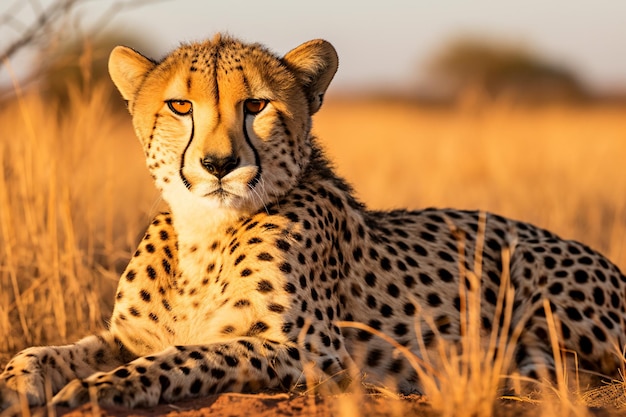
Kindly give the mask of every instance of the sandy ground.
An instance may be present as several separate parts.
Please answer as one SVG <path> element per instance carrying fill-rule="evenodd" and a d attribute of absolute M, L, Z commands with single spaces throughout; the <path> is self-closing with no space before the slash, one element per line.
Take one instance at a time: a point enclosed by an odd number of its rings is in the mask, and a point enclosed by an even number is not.
<path fill-rule="evenodd" d="M 349 394 L 329 396 L 322 396 L 278 394 L 273 395 L 259 394 L 241 394 L 229 393 L 142 409 L 129 409 L 118 407 L 94 408 L 88 404 L 76 409 L 56 407 L 56 416 L 76 417 L 81 416 L 129 416 L 150 417 L 154 416 L 187 417 L 209 416 L 220 417 L 250 416 L 259 417 L 279 416 L 334 417 L 370 416 L 375 417 L 401 417 L 416 416 L 433 417 L 442 415 L 433 410 L 421 396 L 411 396 L 398 399 L 392 399 L 379 395 L 364 395 L 355 400 L 354 396 Z M 556 415 L 565 416 L 565 413 L 549 411 L 540 404 L 534 404 L 510 400 L 498 400 L 494 410 L 494 416 L 517 417 L 544 417 Z M 626 416 L 626 412 L 614 410 L 597 408 L 588 410 L 587 416 L 609 417 Z M 31 410 L 33 417 L 48 415 L 45 408 Z M 468 414 L 460 410 L 453 415 L 464 416 Z"/>

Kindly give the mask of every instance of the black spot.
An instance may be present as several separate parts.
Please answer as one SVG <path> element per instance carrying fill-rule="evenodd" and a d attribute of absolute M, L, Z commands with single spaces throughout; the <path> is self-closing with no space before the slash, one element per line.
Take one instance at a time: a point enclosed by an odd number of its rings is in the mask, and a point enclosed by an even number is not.
<path fill-rule="evenodd" d="M 248 351 L 253 352 L 254 352 L 254 347 L 249 341 L 243 340 L 239 340 L 238 343 L 246 348 Z"/>
<path fill-rule="evenodd" d="M 147 388 L 151 386 L 152 385 L 152 381 L 146 376 L 145 375 L 141 375 L 140 378 L 139 378 L 142 385 Z"/>
<path fill-rule="evenodd" d="M 363 341 L 366 342 L 372 339 L 373 335 L 373 334 L 365 330 L 359 330 L 357 334 L 357 337 L 359 341 Z"/>
<path fill-rule="evenodd" d="M 410 303 L 410 302 L 405 304 L 403 309 L 405 314 L 408 316 L 413 316 L 415 313 L 416 309 L 414 305 L 414 304 Z"/>
<path fill-rule="evenodd" d="M 133 270 L 129 270 L 126 274 L 126 280 L 130 282 L 131 282 L 135 279 L 136 275 L 136 272 Z"/>
<path fill-rule="evenodd" d="M 525 260 L 529 263 L 533 263 L 535 260 L 535 258 L 531 251 L 525 251 L 523 254 Z"/>
<path fill-rule="evenodd" d="M 192 359 L 199 360 L 203 360 L 204 358 L 204 357 L 201 352 L 195 351 L 191 351 L 189 354 L 189 355 Z"/>
<path fill-rule="evenodd" d="M 287 242 L 285 240 L 279 239 L 277 240 L 276 241 L 276 246 L 281 250 L 286 252 L 290 250 L 291 245 Z"/>
<path fill-rule="evenodd" d="M 613 329 L 614 326 L 612 321 L 610 321 L 607 317 L 603 316 L 601 316 L 600 319 L 605 326 L 609 329 Z"/>
<path fill-rule="evenodd" d="M 270 292 L 274 290 L 273 286 L 270 281 L 266 280 L 260 280 L 257 286 L 257 290 L 262 293 L 266 293 Z M 294 285 L 294 289 L 295 291 L 295 287 Z M 294 284 L 289 283 L 292 285 Z"/>
<path fill-rule="evenodd" d="M 268 310 L 272 312 L 278 313 L 282 313 L 285 311 L 285 307 L 279 304 L 274 303 L 270 303 L 268 306 Z"/>
<path fill-rule="evenodd" d="M 594 325 L 592 329 L 592 331 L 594 335 L 598 340 L 602 342 L 606 341 L 607 338 L 605 332 L 599 327 L 595 325 Z"/>
<path fill-rule="evenodd" d="M 265 323 L 261 321 L 258 321 L 251 326 L 247 333 L 248 336 L 253 336 L 266 331 L 269 329 L 269 326 Z"/>
<path fill-rule="evenodd" d="M 427 300 L 428 304 L 433 307 L 437 307 L 441 305 L 442 303 L 442 301 L 440 297 L 435 293 L 430 293 L 429 295 L 428 293 Z"/>
<path fill-rule="evenodd" d="M 287 350 L 288 355 L 293 359 L 296 360 L 300 360 L 300 354 L 298 349 L 294 347 L 289 347 Z"/>
<path fill-rule="evenodd" d="M 376 277 L 374 273 L 370 272 L 365 275 L 365 282 L 366 282 L 368 286 L 372 287 L 375 286 L 376 282 Z"/>
<path fill-rule="evenodd" d="M 254 357 L 252 357 L 251 359 L 250 357 L 250 362 L 253 367 L 260 370 L 262 369 L 262 363 L 258 358 Z"/>
<path fill-rule="evenodd" d="M 491 288 L 486 288 L 484 292 L 486 301 L 491 304 L 495 306 L 497 303 L 497 296 L 493 289 Z"/>
<path fill-rule="evenodd" d="M 436 237 L 432 234 L 428 232 L 424 231 L 420 233 L 420 237 L 424 240 L 431 242 L 432 242 L 436 241 Z"/>
<path fill-rule="evenodd" d="M 293 376 L 289 374 L 288 374 L 281 379 L 281 384 L 285 389 L 289 389 L 292 387 L 293 383 Z"/>
<path fill-rule="evenodd" d="M 582 270 L 578 270 L 574 273 L 574 277 L 577 283 L 586 283 L 588 280 L 588 274 L 586 271 Z"/>
<path fill-rule="evenodd" d="M 272 255 L 266 252 L 261 252 L 263 253 L 259 253 L 257 256 L 258 259 L 264 261 L 271 261 L 275 258 Z"/>
<path fill-rule="evenodd" d="M 162 265 L 165 272 L 169 275 L 171 272 L 171 266 L 168 260 L 166 259 L 162 259 Z"/>
<path fill-rule="evenodd" d="M 377 367 L 380 363 L 383 354 L 382 350 L 378 349 L 373 349 L 368 352 L 366 360 L 367 365 L 371 367 Z"/>
<path fill-rule="evenodd" d="M 216 379 L 222 379 L 225 375 L 227 373 L 223 370 L 218 368 L 214 368 L 210 370 L 211 375 Z"/>
<path fill-rule="evenodd" d="M 393 360 L 389 366 L 388 369 L 389 372 L 398 374 L 398 373 L 402 372 L 402 370 L 404 366 L 404 360 L 400 358 Z"/>
<path fill-rule="evenodd" d="M 579 339 L 579 345 L 582 352 L 586 354 L 591 354 L 593 350 L 593 345 L 590 339 L 586 336 L 582 335 Z"/>
<path fill-rule="evenodd" d="M 238 365 L 239 361 L 237 358 L 229 355 L 225 355 L 224 358 L 227 365 L 231 367 L 235 367 Z"/>
<path fill-rule="evenodd" d="M 422 246 L 418 244 L 414 244 L 413 246 L 413 250 L 420 256 L 426 256 L 428 255 L 428 251 Z"/>
<path fill-rule="evenodd" d="M 358 247 L 353 250 L 353 257 L 356 262 L 358 262 L 362 259 L 363 255 L 362 250 L 360 247 Z"/>
<path fill-rule="evenodd" d="M 395 335 L 400 336 L 402 336 L 408 333 L 408 328 L 406 324 L 402 323 L 397 323 L 393 330 Z"/>
<path fill-rule="evenodd" d="M 412 276 L 408 275 L 405 275 L 403 278 L 404 284 L 406 287 L 410 289 L 411 288 L 415 285 L 415 280 Z"/>
<path fill-rule="evenodd" d="M 392 307 L 386 304 L 385 304 L 381 306 L 380 311 L 384 318 L 385 317 L 390 317 L 392 314 L 393 316 L 393 311 Z"/>
<path fill-rule="evenodd" d="M 161 388 L 161 392 L 165 392 L 167 389 L 171 384 L 170 380 L 169 379 L 166 375 L 161 374 L 159 377 L 159 381 Z"/>
<path fill-rule="evenodd" d="M 567 314 L 569 318 L 575 321 L 580 321 L 582 320 L 582 316 L 576 307 L 569 307 L 565 309 Z"/>
<path fill-rule="evenodd" d="M 439 251 L 438 255 L 440 258 L 441 259 L 448 262 L 454 262 L 454 258 L 448 253 L 444 251 Z"/>
<path fill-rule="evenodd" d="M 369 326 L 377 330 L 380 330 L 381 326 L 381 322 L 379 320 L 373 319 L 368 322 L 368 324 Z"/>
<path fill-rule="evenodd" d="M 237 258 L 234 263 L 234 266 L 236 266 L 245 259 L 246 255 L 242 254 L 238 257 Z"/>
<path fill-rule="evenodd" d="M 127 378 L 130 374 L 130 372 L 125 368 L 121 368 L 117 370 L 114 373 L 115 376 L 121 378 Z"/>
<path fill-rule="evenodd" d="M 250 301 L 246 299 L 240 299 L 233 304 L 234 307 L 239 308 L 250 306 Z"/>
<path fill-rule="evenodd" d="M 151 296 L 149 292 L 145 290 L 142 289 L 140 292 L 140 297 L 141 297 L 143 301 L 148 302 L 151 300 Z"/>
<path fill-rule="evenodd" d="M 281 264 L 280 264 L 279 268 L 281 272 L 288 274 L 291 273 L 292 269 L 292 267 L 289 263 L 285 262 Z"/>
<path fill-rule="evenodd" d="M 198 394 L 201 390 L 202 389 L 203 383 L 200 379 L 195 379 L 191 385 L 190 388 L 190 393 L 193 394 Z"/>
<path fill-rule="evenodd" d="M 553 257 L 549 256 L 545 256 L 544 259 L 544 264 L 546 268 L 551 270 L 552 268 L 553 270 L 556 265 L 556 261 Z"/>
<path fill-rule="evenodd" d="M 435 320 L 435 324 L 440 333 L 444 334 L 448 334 L 450 330 L 451 324 L 450 318 L 444 315 L 440 315 L 442 316 L 438 316 Z"/>
<path fill-rule="evenodd" d="M 382 269 L 386 271 L 390 271 L 391 270 L 391 266 L 390 262 L 388 258 L 385 257 L 381 259 L 380 264 Z"/>
<path fill-rule="evenodd" d="M 155 280 L 157 275 L 156 272 L 156 271 L 152 266 L 148 265 L 146 268 L 146 273 L 147 271 L 148 276 L 151 280 Z"/>
<path fill-rule="evenodd" d="M 571 290 L 569 293 L 569 295 L 573 300 L 578 301 L 584 301 L 585 299 L 585 295 L 582 291 L 576 290 Z"/>
<path fill-rule="evenodd" d="M 454 278 L 453 275 L 447 270 L 442 268 L 438 270 L 438 275 L 441 280 L 445 282 L 452 282 Z"/>
<path fill-rule="evenodd" d="M 398 297 L 400 292 L 398 287 L 394 284 L 390 284 L 387 286 L 387 290 L 388 294 L 395 298 L 397 298 Z"/>
<path fill-rule="evenodd" d="M 242 277 L 246 277 L 252 275 L 253 271 L 248 268 L 245 268 L 241 271 L 240 276 Z"/>
<path fill-rule="evenodd" d="M 593 293 L 594 300 L 597 305 L 599 306 L 603 306 L 605 302 L 605 300 L 604 291 L 599 287 L 595 287 Z"/>
<path fill-rule="evenodd" d="M 563 286 L 561 283 L 557 282 L 553 284 L 548 288 L 550 293 L 554 295 L 556 295 L 560 294 L 563 290 Z"/>
<path fill-rule="evenodd" d="M 611 295 L 611 303 L 612 307 L 616 309 L 620 307 L 620 299 L 616 292 L 612 292 Z"/>

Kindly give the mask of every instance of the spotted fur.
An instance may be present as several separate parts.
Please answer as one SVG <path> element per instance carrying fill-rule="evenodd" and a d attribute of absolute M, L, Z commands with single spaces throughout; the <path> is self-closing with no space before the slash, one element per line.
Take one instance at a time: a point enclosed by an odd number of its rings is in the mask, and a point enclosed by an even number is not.
<path fill-rule="evenodd" d="M 505 270 L 510 271 L 512 328 L 521 328 L 510 371 L 537 378 L 554 371 L 544 300 L 558 319 L 561 347 L 577 354 L 579 368 L 609 376 L 616 375 L 622 359 L 617 353 L 624 344 L 625 276 L 610 261 L 579 242 L 564 240 L 536 226 L 491 214 L 454 210 L 370 212 L 353 195 L 349 186 L 333 172 L 311 133 L 311 116 L 317 111 L 338 64 L 333 46 L 322 40 L 307 42 L 280 58 L 263 47 L 219 35 L 209 41 L 182 46 L 159 62 L 153 61 L 128 48 L 116 47 L 110 58 L 110 74 L 127 103 L 151 173 L 171 211 L 155 217 L 120 280 L 109 330 L 63 347 L 33 347 L 18 354 L 0 376 L 0 410 L 18 402 L 18 390 L 25 393 L 30 404 L 44 404 L 44 379 L 51 381 L 55 403 L 75 406 L 88 400 L 91 386 L 101 404 L 145 406 L 226 391 L 291 390 L 305 383 L 304 369 L 309 363 L 308 380 L 315 383 L 330 377 L 341 383 L 361 375 L 373 382 L 393 383 L 403 392 L 421 389 L 415 369 L 386 342 L 367 331 L 339 327 L 338 321 L 358 321 L 382 332 L 420 356 L 424 349 L 435 349 L 440 339 L 453 343 L 460 341 L 464 291 L 471 285 L 459 268 L 473 268 L 476 248 L 482 247 L 480 325 L 484 335 L 501 325 L 495 314 Z M 502 255 L 511 249 L 511 260 Z"/>

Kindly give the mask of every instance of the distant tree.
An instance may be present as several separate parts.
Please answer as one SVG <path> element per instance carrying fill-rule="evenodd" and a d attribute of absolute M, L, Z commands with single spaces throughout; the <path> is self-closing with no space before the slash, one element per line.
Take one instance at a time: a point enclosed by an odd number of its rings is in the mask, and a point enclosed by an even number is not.
<path fill-rule="evenodd" d="M 446 46 L 433 60 L 429 68 L 429 77 L 447 96 L 458 97 L 467 91 L 479 91 L 491 97 L 506 96 L 515 100 L 525 102 L 550 101 L 577 101 L 585 98 L 587 94 L 583 85 L 571 70 L 554 64 L 524 48 L 510 44 L 476 38 L 456 39 Z"/>

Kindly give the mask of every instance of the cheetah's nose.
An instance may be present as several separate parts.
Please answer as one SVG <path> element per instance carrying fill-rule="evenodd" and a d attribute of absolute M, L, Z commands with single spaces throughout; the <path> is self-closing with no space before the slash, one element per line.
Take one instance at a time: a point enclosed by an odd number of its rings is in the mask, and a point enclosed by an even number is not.
<path fill-rule="evenodd" d="M 215 176 L 219 179 L 224 177 L 238 167 L 240 159 L 232 155 L 225 157 L 218 157 L 214 155 L 207 155 L 201 159 L 201 165 L 211 174 Z"/>

